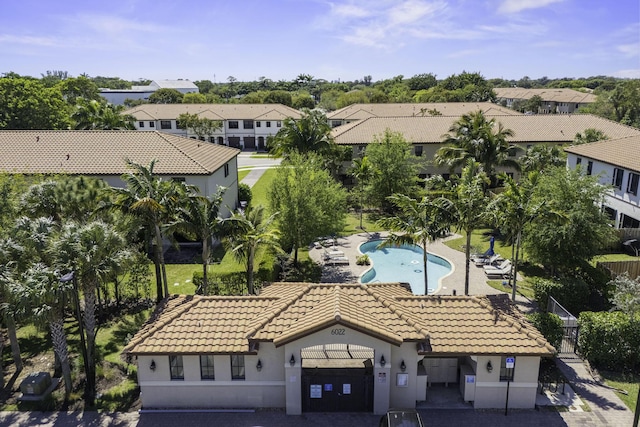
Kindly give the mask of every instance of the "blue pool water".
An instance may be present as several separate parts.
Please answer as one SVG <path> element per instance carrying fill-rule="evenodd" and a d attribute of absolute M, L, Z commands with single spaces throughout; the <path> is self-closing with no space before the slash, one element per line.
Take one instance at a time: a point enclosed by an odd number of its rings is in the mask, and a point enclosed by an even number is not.
<path fill-rule="evenodd" d="M 361 279 L 361 283 L 382 282 L 405 282 L 409 283 L 414 294 L 419 295 L 424 295 L 423 250 L 419 246 L 407 245 L 377 249 L 382 240 L 374 240 L 362 244 L 359 248 L 362 253 L 368 255 L 374 267 L 364 273 Z M 452 266 L 448 261 L 434 254 L 428 254 L 427 264 L 428 272 L 428 294 L 436 291 L 440 279 L 450 273 Z"/>

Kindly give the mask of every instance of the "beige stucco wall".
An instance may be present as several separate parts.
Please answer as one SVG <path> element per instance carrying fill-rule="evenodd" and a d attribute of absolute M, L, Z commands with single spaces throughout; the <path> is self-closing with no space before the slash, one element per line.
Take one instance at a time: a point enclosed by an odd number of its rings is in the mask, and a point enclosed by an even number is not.
<path fill-rule="evenodd" d="M 506 402 L 507 382 L 500 380 L 500 370 L 501 356 L 479 356 L 477 360 L 476 375 L 476 386 L 474 407 L 478 409 L 487 408 L 504 408 Z M 514 377 L 514 381 L 509 384 L 509 408 L 534 408 L 537 390 L 540 358 L 520 356 L 516 358 Z M 485 367 L 490 359 L 494 369 L 489 373 Z"/>
<path fill-rule="evenodd" d="M 147 408 L 263 408 L 267 407 L 280 408 L 285 407 L 284 365 L 283 361 L 284 357 L 283 348 L 277 349 L 270 343 L 263 343 L 257 355 L 245 355 L 245 380 L 231 380 L 230 355 L 214 355 L 215 380 L 200 380 L 199 355 L 183 355 L 184 373 L 184 380 L 170 380 L 169 355 L 138 356 L 138 381 L 141 388 L 142 407 Z M 262 370 L 258 372 L 256 366 L 259 358 L 262 364 Z M 153 372 L 149 367 L 153 359 L 157 368 Z"/>

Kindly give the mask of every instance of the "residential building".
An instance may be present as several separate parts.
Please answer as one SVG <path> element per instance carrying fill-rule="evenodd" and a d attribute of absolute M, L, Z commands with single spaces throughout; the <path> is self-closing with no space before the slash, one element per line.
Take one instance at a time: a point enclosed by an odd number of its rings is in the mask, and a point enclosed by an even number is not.
<path fill-rule="evenodd" d="M 450 127 L 460 118 L 455 116 L 431 116 L 427 117 L 370 117 L 337 127 L 332 130 L 332 136 L 338 145 L 352 146 L 354 159 L 361 156 L 365 148 L 377 136 L 383 135 L 386 129 L 401 133 L 407 141 L 413 145 L 414 154 L 424 160 L 424 165 L 420 173 L 423 177 L 439 174 L 446 175 L 452 172 L 446 168 L 434 165 L 432 161 L 439 148 L 443 146 L 443 135 L 447 135 Z M 527 149 L 536 144 L 551 144 L 562 145 L 572 143 L 577 133 L 584 133 L 585 129 L 594 128 L 601 131 L 610 138 L 615 139 L 629 136 L 640 135 L 640 130 L 596 116 L 584 114 L 572 115 L 537 115 L 531 116 L 521 115 L 493 116 L 489 117 L 502 124 L 504 128 L 513 130 L 514 135 L 508 138 L 509 142 L 520 149 L 511 152 L 514 160 L 523 155 Z M 505 168 L 497 169 L 516 176 L 518 171 Z"/>
<path fill-rule="evenodd" d="M 100 88 L 100 95 L 106 99 L 110 103 L 116 105 L 123 105 L 126 99 L 137 100 L 148 100 L 150 95 L 159 89 L 163 88 L 176 90 L 181 93 L 199 93 L 198 87 L 192 82 L 188 80 L 179 79 L 177 80 L 164 80 L 152 81 L 149 85 L 143 86 L 132 86 L 131 89 L 116 89 Z"/>
<path fill-rule="evenodd" d="M 407 285 L 395 283 L 351 284 L 274 283 L 263 288 L 259 296 L 173 296 L 163 301 L 148 321 L 123 350 L 123 358 L 136 364 L 143 408 L 204 409 L 229 408 L 285 408 L 288 414 L 311 412 L 371 412 L 382 415 L 391 407 L 414 407 L 431 393 L 437 393 L 438 385 L 460 388 L 463 398 L 476 408 L 504 408 L 506 400 L 510 408 L 535 408 L 540 360 L 554 355 L 555 350 L 509 301 L 508 295 L 472 296 L 414 296 Z"/>
<path fill-rule="evenodd" d="M 579 145 L 573 145 L 565 148 L 567 155 L 567 167 L 572 168 L 581 167 L 586 174 L 597 176 L 601 184 L 610 188 L 602 207 L 611 218 L 616 228 L 640 228 L 640 135 L 635 135 L 622 138 L 617 138 Z"/>
<path fill-rule="evenodd" d="M 529 100 L 535 96 L 539 96 L 542 100 L 540 107 L 532 113 L 545 114 L 570 114 L 576 112 L 581 108 L 595 102 L 596 96 L 590 93 L 582 92 L 571 89 L 561 88 L 549 88 L 529 89 L 519 88 L 494 88 L 496 94 L 498 103 L 504 103 L 508 108 L 513 108 L 516 103 Z"/>
<path fill-rule="evenodd" d="M 450 116 L 459 117 L 466 113 L 481 110 L 486 116 L 505 115 L 520 115 L 520 113 L 508 108 L 489 102 L 450 102 L 446 103 L 391 103 L 353 104 L 335 111 L 326 115 L 332 128 L 364 119 L 376 117 L 419 117 L 442 116 Z"/>
<path fill-rule="evenodd" d="M 125 158 L 146 166 L 156 158 L 154 172 L 164 179 L 176 180 L 197 186 L 202 194 L 208 196 L 213 195 L 220 185 L 227 188 L 222 205 L 222 215 L 228 215 L 228 207 L 234 209 L 238 206 L 237 149 L 204 143 L 191 139 L 159 132 L 118 131 L 98 131 L 2 130 L 0 134 L 0 171 L 8 173 L 82 175 L 100 178 L 113 187 L 124 187 L 120 176 L 131 171 L 126 167 Z"/>
<path fill-rule="evenodd" d="M 131 115 L 136 118 L 135 125 L 137 130 L 144 131 L 158 131 L 195 138 L 197 137 L 192 130 L 182 128 L 178 122 L 178 117 L 182 114 L 194 114 L 200 117 L 222 122 L 220 129 L 211 134 L 200 138 L 206 141 L 222 145 L 249 150 L 265 150 L 267 138 L 275 134 L 281 129 L 283 121 L 287 118 L 299 119 L 301 115 L 300 111 L 280 104 L 144 104 L 130 109 L 122 113 Z"/>

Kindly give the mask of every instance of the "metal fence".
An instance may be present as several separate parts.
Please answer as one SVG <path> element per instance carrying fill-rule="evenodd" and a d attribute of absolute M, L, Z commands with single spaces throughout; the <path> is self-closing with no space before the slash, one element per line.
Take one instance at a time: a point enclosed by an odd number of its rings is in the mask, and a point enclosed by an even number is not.
<path fill-rule="evenodd" d="M 579 328 L 577 322 L 577 318 L 574 316 L 551 296 L 549 296 L 547 310 L 549 313 L 553 313 L 559 316 L 563 322 L 563 337 L 560 350 L 560 353 L 569 353 L 571 352 L 576 353 L 578 349 L 578 344 Z"/>

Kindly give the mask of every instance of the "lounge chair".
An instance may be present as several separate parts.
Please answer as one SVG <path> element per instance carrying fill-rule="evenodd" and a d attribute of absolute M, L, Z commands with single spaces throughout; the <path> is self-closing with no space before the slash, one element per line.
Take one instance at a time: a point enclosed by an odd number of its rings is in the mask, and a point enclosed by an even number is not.
<path fill-rule="evenodd" d="M 497 262 L 501 261 L 502 257 L 498 254 L 494 254 L 493 256 L 489 257 L 483 256 L 479 256 L 474 259 L 473 260 L 478 267 L 488 265 L 493 265 Z"/>
<path fill-rule="evenodd" d="M 345 256 L 333 256 L 335 257 L 330 257 L 325 259 L 324 263 L 326 264 L 324 265 L 349 265 L 349 259 Z"/>
<path fill-rule="evenodd" d="M 327 259 L 337 257 L 344 257 L 345 255 L 346 254 L 342 251 L 338 250 L 334 250 L 326 251 L 325 249 L 324 254 L 325 259 Z"/>
<path fill-rule="evenodd" d="M 511 276 L 511 270 L 512 266 L 510 260 L 506 260 L 496 267 L 492 266 L 483 266 L 485 274 L 488 278 L 505 278 Z"/>

